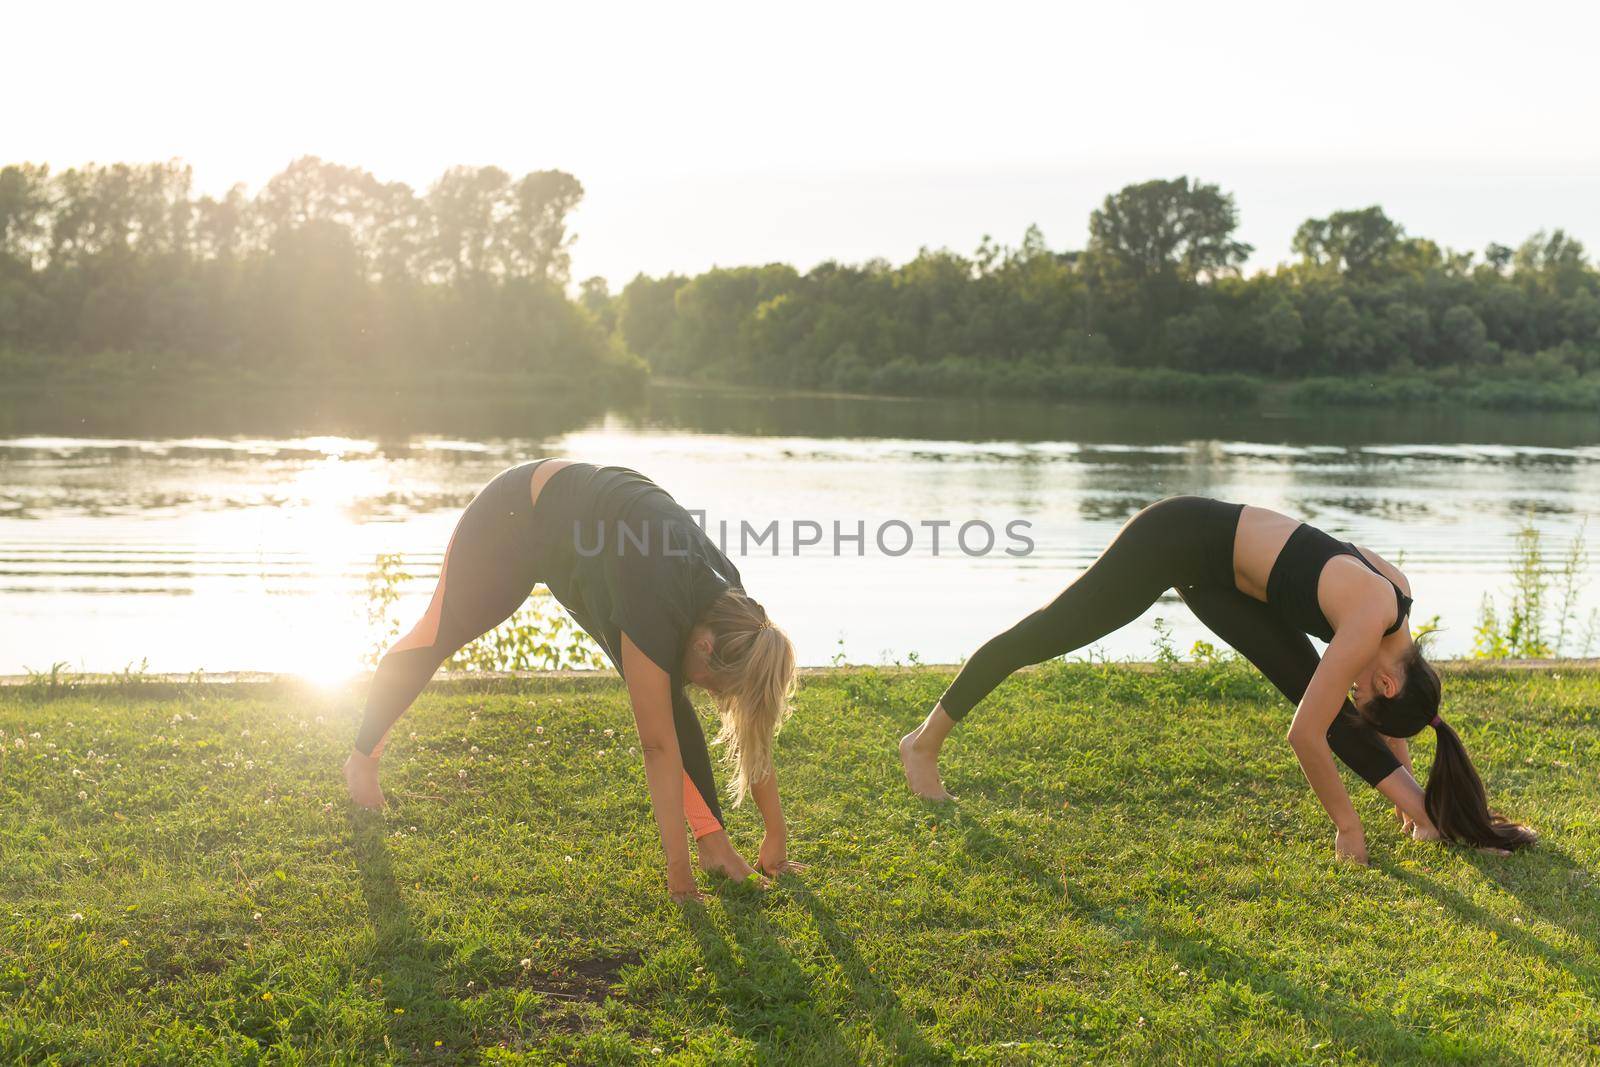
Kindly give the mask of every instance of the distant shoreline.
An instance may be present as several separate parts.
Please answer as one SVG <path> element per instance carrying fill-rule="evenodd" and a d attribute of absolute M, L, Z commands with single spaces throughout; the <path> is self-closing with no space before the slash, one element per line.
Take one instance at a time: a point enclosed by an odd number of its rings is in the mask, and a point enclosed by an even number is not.
<path fill-rule="evenodd" d="M 1456 371 L 1348 377 L 1269 378 L 1231 373 L 1196 373 L 1154 368 L 1064 366 L 1039 389 L 1014 391 L 996 386 L 952 392 L 944 388 L 872 390 L 816 389 L 676 376 L 651 376 L 625 381 L 531 374 L 442 371 L 431 375 L 368 379 L 342 372 L 316 377 L 257 371 L 224 374 L 212 369 L 161 365 L 157 358 L 125 355 L 90 357 L 53 372 L 49 358 L 0 353 L 0 371 L 9 372 L 0 412 L 40 400 L 189 405 L 222 399 L 259 405 L 312 398 L 324 404 L 357 398 L 420 411 L 471 403 L 567 404 L 584 397 L 596 408 L 629 402 L 649 391 L 714 393 L 740 398 L 899 402 L 1030 403 L 1046 406 L 1120 405 L 1199 410 L 1299 412 L 1344 407 L 1600 414 L 1600 374 L 1560 381 L 1466 374 Z"/>
<path fill-rule="evenodd" d="M 326 684 L 288 673 L 241 671 L 213 672 L 167 672 L 124 675 L 120 673 L 64 672 L 55 688 L 62 690 L 83 687 L 137 689 L 141 686 L 226 685 L 280 685 L 335 688 L 367 681 L 373 672 L 358 672 Z M 433 678 L 430 685 L 468 686 L 527 681 L 618 680 L 619 674 L 610 668 L 593 670 L 487 671 L 442 671 Z M 1457 659 L 1429 661 L 1447 673 L 1465 674 L 1502 671 L 1531 672 L 1573 671 L 1578 672 L 1600 671 L 1600 658 L 1501 660 Z M 912 665 L 855 665 L 799 667 L 799 675 L 814 678 L 842 677 L 871 672 L 886 675 L 948 674 L 959 669 L 961 664 L 922 664 Z M 0 674 L 0 687 L 50 686 L 48 674 L 26 675 Z M 1129 661 L 1110 663 L 1111 669 L 1144 673 L 1167 668 L 1153 661 Z M 1021 674 L 1051 665 L 1047 663 L 1023 668 Z M 1070 660 L 1068 665 L 1091 666 Z M 1191 665 L 1179 663 L 1178 670 Z"/>

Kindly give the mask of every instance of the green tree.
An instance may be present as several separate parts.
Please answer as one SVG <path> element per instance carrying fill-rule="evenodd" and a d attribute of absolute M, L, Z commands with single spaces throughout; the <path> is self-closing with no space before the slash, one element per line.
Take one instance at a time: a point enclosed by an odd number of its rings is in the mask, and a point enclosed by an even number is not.
<path fill-rule="evenodd" d="M 1484 324 L 1472 309 L 1464 305 L 1455 305 L 1446 311 L 1440 322 L 1439 341 L 1455 363 L 1481 363 L 1490 356 L 1491 348 Z"/>
<path fill-rule="evenodd" d="M 1358 280 L 1371 280 L 1381 276 L 1401 242 L 1404 230 L 1375 205 L 1364 209 L 1336 212 L 1323 219 L 1309 219 L 1300 226 L 1293 238 L 1291 248 L 1309 264 L 1328 268 Z"/>
<path fill-rule="evenodd" d="M 1232 195 L 1220 192 L 1219 187 L 1181 178 L 1133 184 L 1108 197 L 1090 217 L 1090 252 L 1111 263 L 1119 271 L 1140 281 L 1169 274 L 1187 283 L 1236 272 L 1254 247 L 1232 239 L 1239 218 Z"/>
<path fill-rule="evenodd" d="M 1305 330 L 1302 318 L 1290 300 L 1280 297 L 1272 301 L 1254 320 L 1259 347 L 1272 359 L 1271 369 L 1279 372 L 1300 349 L 1304 342 Z"/>

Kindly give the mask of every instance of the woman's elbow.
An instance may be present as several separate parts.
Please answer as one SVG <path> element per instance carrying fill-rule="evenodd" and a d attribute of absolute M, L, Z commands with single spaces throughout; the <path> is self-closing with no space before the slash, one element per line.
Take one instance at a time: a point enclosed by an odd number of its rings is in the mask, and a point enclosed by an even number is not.
<path fill-rule="evenodd" d="M 646 762 L 655 762 L 667 758 L 672 750 L 666 738 L 640 737 L 640 751 L 643 758 Z"/>
<path fill-rule="evenodd" d="M 1286 733 L 1285 738 L 1293 750 L 1299 755 L 1318 750 L 1318 746 L 1326 747 L 1327 743 L 1326 737 L 1314 730 L 1308 729 L 1299 724 L 1294 724 Z"/>

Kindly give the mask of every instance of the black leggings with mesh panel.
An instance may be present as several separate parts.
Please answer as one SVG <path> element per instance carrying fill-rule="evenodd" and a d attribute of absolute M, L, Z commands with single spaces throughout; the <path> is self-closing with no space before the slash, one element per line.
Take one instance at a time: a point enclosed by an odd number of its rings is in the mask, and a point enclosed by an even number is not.
<path fill-rule="evenodd" d="M 1309 638 L 1282 620 L 1268 605 L 1238 590 L 1233 571 L 1233 540 L 1243 505 L 1184 495 L 1159 501 L 1133 516 L 1093 565 L 1048 604 L 978 648 L 940 699 L 944 711 L 958 721 L 1015 670 L 1075 651 L 1136 620 L 1169 589 L 1175 589 L 1203 624 L 1250 662 L 1289 700 L 1298 705 L 1321 660 Z M 1348 699 L 1326 735 L 1334 753 L 1369 784 L 1378 784 L 1400 765 L 1378 732 L 1365 724 Z"/>

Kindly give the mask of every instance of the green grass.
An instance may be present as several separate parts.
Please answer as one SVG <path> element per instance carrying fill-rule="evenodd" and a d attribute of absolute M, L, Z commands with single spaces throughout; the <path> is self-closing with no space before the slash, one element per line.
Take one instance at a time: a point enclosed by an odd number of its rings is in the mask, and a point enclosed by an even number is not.
<path fill-rule="evenodd" d="M 356 698 L 282 686 L 11 687 L 0 700 L 0 1062 L 884 1063 L 1193 1062 L 1593 1062 L 1600 1044 L 1600 673 L 1471 671 L 1447 679 L 1447 706 L 1501 806 L 1544 832 L 1535 850 L 1506 859 L 1401 839 L 1372 791 L 1356 791 L 1374 862 L 1364 870 L 1333 863 L 1330 831 L 1282 739 L 1289 710 L 1248 672 L 1228 663 L 1159 669 L 1054 665 L 1007 682 L 953 739 L 946 770 L 959 806 L 927 807 L 906 795 L 890 747 L 939 693 L 946 672 L 853 670 L 807 679 L 778 751 L 795 855 L 812 867 L 770 890 L 712 885 L 703 906 L 668 903 L 624 693 L 613 679 L 453 685 L 433 689 L 402 724 L 384 764 L 394 808 L 375 818 L 347 810 L 337 769 L 353 731 Z M 753 853 L 760 819 L 749 806 L 730 815 L 734 841 Z"/>

